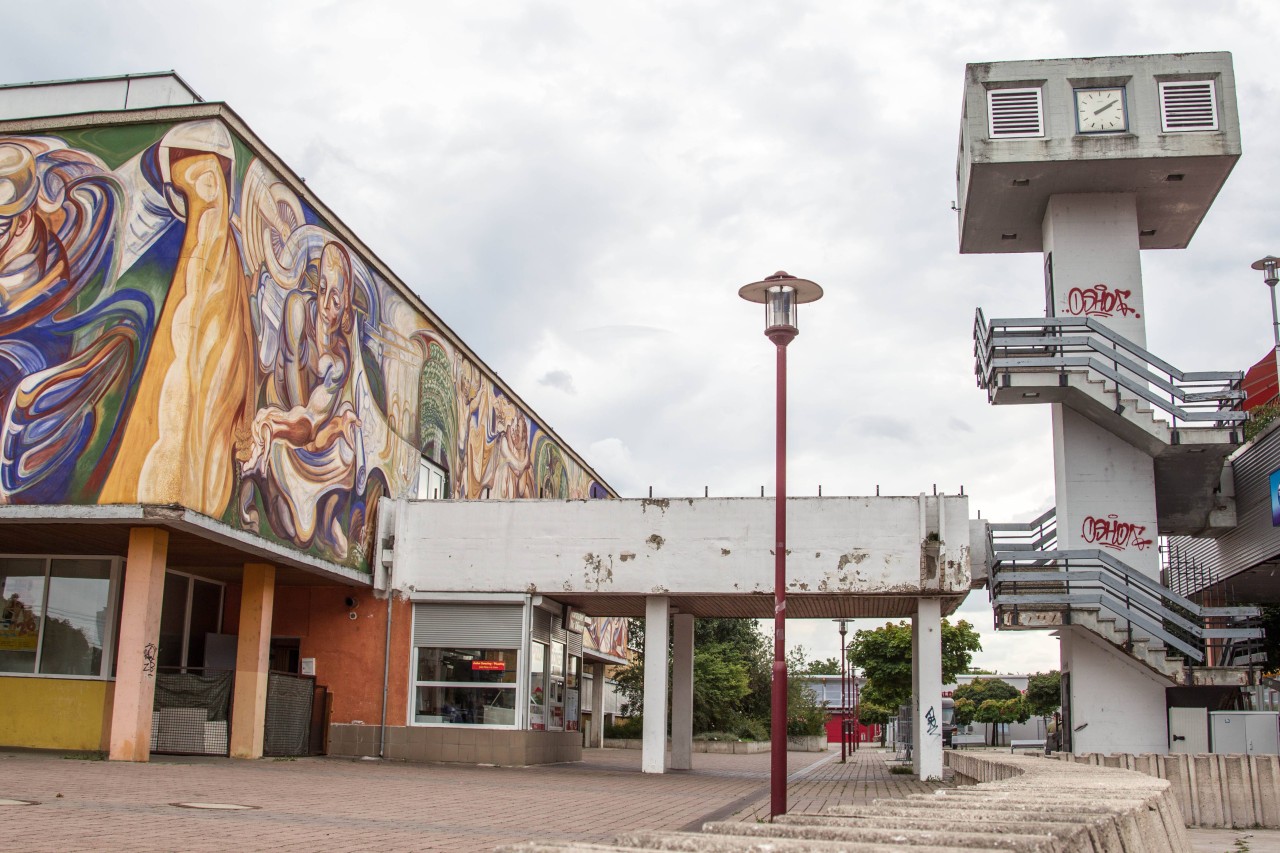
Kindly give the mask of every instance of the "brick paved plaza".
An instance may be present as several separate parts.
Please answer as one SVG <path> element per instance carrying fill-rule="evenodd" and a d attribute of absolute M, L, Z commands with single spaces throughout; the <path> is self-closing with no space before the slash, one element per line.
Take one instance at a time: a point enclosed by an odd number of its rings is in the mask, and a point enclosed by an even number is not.
<path fill-rule="evenodd" d="M 491 850 L 497 845 L 531 839 L 607 840 L 627 830 L 698 829 L 707 819 L 758 820 L 768 812 L 768 754 L 742 755 L 694 754 L 695 770 L 654 776 L 639 773 L 639 750 L 585 750 L 582 763 L 522 768 L 479 767 L 319 758 L 249 761 L 158 757 L 150 764 L 116 763 L 36 752 L 0 751 L 0 850 L 205 851 Z M 829 805 L 865 803 L 877 798 L 895 798 L 940 787 L 890 773 L 883 751 L 861 750 L 842 766 L 838 752 L 789 754 L 791 812 L 815 813 Z M 1236 833 L 1197 832 L 1197 851 L 1236 851 Z M 202 811 L 171 805 L 182 802 L 236 804 L 254 807 L 237 811 Z M 1275 851 L 1273 833 L 1253 831 L 1246 850 Z M 35 801 L 37 805 L 6 805 L 11 800 Z"/>
<path fill-rule="evenodd" d="M 694 755 L 695 770 L 656 776 L 639 773 L 639 750 L 585 750 L 582 763 L 516 768 L 364 761 L 324 758 L 248 761 L 156 757 L 150 764 L 126 764 L 19 751 L 0 751 L 0 800 L 35 800 L 39 805 L 0 805 L 0 823 L 8 827 L 0 848 L 29 851 L 102 850 L 160 851 L 289 850 L 492 850 L 496 845 L 535 838 L 605 840 L 626 829 L 696 829 L 707 819 L 754 820 L 768 811 L 768 755 Z M 901 795 L 937 787 L 889 773 L 882 754 L 860 750 L 856 759 L 842 766 L 837 753 L 789 755 L 791 811 L 815 811 L 827 805 Z M 178 802 L 231 803 L 256 807 L 245 811 L 198 811 L 169 805 Z"/>

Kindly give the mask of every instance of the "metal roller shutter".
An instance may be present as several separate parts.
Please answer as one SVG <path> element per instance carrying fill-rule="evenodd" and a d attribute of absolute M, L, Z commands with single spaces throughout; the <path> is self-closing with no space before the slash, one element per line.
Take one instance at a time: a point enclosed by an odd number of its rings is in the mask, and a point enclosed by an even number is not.
<path fill-rule="evenodd" d="M 533 622 L 531 631 L 532 639 L 539 642 L 550 643 L 552 618 L 548 612 L 536 607 L 533 611 Z"/>
<path fill-rule="evenodd" d="M 414 604 L 413 641 L 415 646 L 432 647 L 488 648 L 520 648 L 522 641 L 522 606 L 509 604 L 457 604 L 428 602 Z"/>

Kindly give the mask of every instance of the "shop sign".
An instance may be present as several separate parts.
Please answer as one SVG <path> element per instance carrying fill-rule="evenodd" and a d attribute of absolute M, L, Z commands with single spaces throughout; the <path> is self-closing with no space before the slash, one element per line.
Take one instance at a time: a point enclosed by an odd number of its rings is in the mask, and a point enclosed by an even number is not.
<path fill-rule="evenodd" d="M 500 660 L 496 661 L 492 660 L 472 660 L 471 665 L 472 671 L 505 672 L 505 662 Z"/>
<path fill-rule="evenodd" d="M 1280 468 L 1270 474 L 1269 480 L 1269 484 L 1271 511 L 1271 515 L 1273 527 L 1280 526 Z"/>
<path fill-rule="evenodd" d="M 586 615 L 581 611 L 574 609 L 569 612 L 568 625 L 568 631 L 576 633 L 582 633 L 586 625 Z"/>

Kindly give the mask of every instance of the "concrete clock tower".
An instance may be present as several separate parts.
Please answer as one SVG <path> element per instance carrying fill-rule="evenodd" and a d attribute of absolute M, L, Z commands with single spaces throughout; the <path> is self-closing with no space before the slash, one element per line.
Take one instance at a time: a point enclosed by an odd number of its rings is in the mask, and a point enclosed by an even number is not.
<path fill-rule="evenodd" d="M 1162 593 L 1158 534 L 1210 535 L 1234 524 L 1234 506 L 1221 486 L 1224 457 L 1240 442 L 1237 373 L 1183 373 L 1145 349 L 1147 319 L 1140 255 L 1143 249 L 1181 249 L 1188 244 L 1241 153 L 1230 53 L 1201 53 L 968 64 L 957 169 L 961 253 L 1042 252 L 1044 260 L 1045 317 L 987 320 L 980 311 L 976 327 L 978 381 L 994 404 L 1051 405 L 1056 499 L 1056 538 L 1049 520 L 1036 543 L 1024 543 L 1039 559 L 1006 563 L 1004 576 L 993 570 L 992 592 L 999 628 L 1054 628 L 1060 632 L 1067 738 L 1074 752 L 1167 752 L 1167 688 L 1192 680 L 1174 642 L 1163 641 L 1171 601 Z"/>

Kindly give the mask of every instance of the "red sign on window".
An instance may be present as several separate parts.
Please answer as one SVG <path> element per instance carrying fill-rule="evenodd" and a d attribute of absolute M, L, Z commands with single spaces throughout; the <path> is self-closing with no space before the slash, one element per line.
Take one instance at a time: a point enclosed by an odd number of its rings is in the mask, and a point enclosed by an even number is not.
<path fill-rule="evenodd" d="M 482 671 L 505 672 L 505 661 L 479 660 L 472 660 L 471 665 L 472 671 Z"/>

